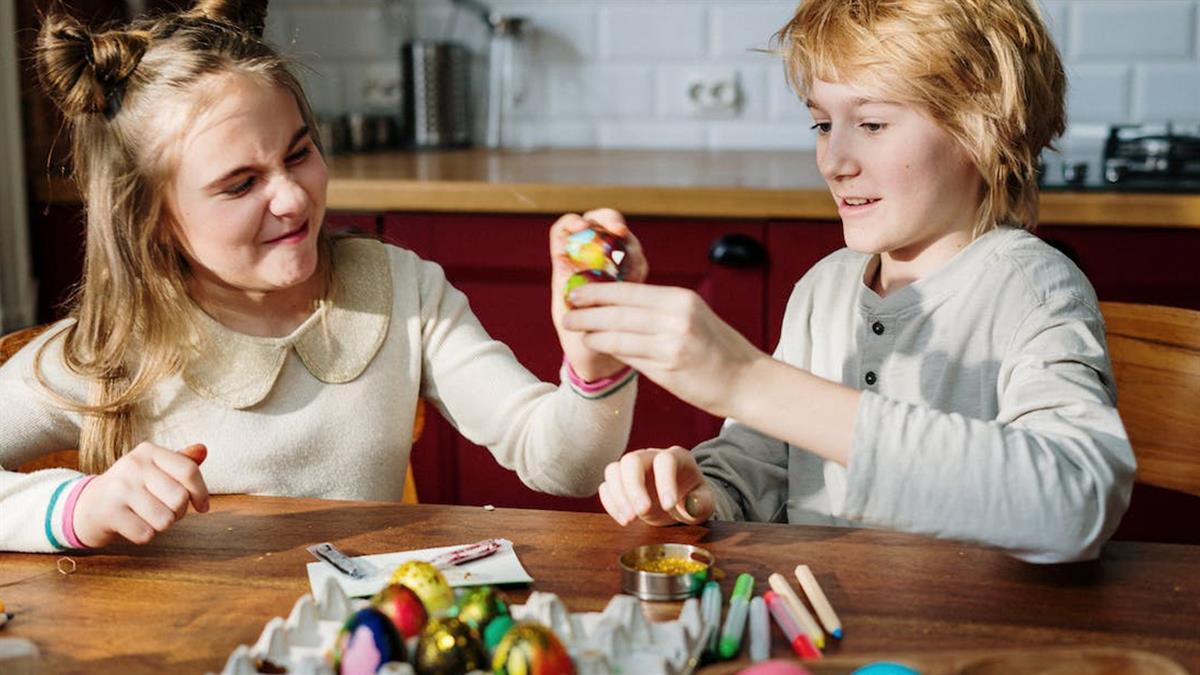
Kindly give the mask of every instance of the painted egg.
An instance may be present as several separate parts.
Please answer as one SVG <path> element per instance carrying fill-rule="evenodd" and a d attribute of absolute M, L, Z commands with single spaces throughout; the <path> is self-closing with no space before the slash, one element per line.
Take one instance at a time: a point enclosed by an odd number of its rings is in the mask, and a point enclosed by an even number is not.
<path fill-rule="evenodd" d="M 565 285 L 564 295 L 568 306 L 572 306 L 569 299 L 569 295 L 573 289 L 588 283 L 617 281 L 615 277 L 601 270 L 587 270 L 578 272 L 569 277 Z"/>
<path fill-rule="evenodd" d="M 509 630 L 496 648 L 492 663 L 493 672 L 497 675 L 573 675 L 575 671 L 568 652 L 552 630 L 538 623 L 523 622 L 517 624 Z"/>
<path fill-rule="evenodd" d="M 483 632 L 483 641 L 489 653 L 494 653 L 498 645 L 515 622 L 509 614 L 504 614 L 493 619 L 486 627 Z"/>
<path fill-rule="evenodd" d="M 599 227 L 592 227 L 572 234 L 568 237 L 565 248 L 567 256 L 582 268 L 590 270 L 601 270 L 616 278 L 622 275 L 621 265 L 626 253 L 624 241 L 619 237 Z"/>
<path fill-rule="evenodd" d="M 481 642 L 477 632 L 466 623 L 456 618 L 434 618 L 429 621 L 421 632 L 412 662 L 418 675 L 462 675 L 471 671 L 486 669 L 487 659 Z"/>
<path fill-rule="evenodd" d="M 401 584 L 390 584 L 370 600 L 372 605 L 391 620 L 401 635 L 405 638 L 417 636 L 428 620 L 428 615 L 422 601 L 416 593 L 410 588 Z"/>
<path fill-rule="evenodd" d="M 389 618 L 374 608 L 364 608 L 354 613 L 343 625 L 335 641 L 332 654 L 334 669 L 342 675 L 374 674 L 382 664 L 391 661 L 402 661 L 405 657 L 404 643 Z"/>
<path fill-rule="evenodd" d="M 810 671 L 797 663 L 780 659 L 774 659 L 757 663 L 738 672 L 738 675 L 811 675 Z"/>
<path fill-rule="evenodd" d="M 424 605 L 428 616 L 441 616 L 453 603 L 453 593 L 443 574 L 433 565 L 425 561 L 411 560 L 397 566 L 388 583 L 405 585 L 415 592 Z"/>
<path fill-rule="evenodd" d="M 498 616 L 507 615 L 509 611 L 506 604 L 497 592 L 489 586 L 482 586 L 467 590 L 458 600 L 455 607 L 450 613 L 465 622 L 473 628 L 482 636 L 488 624 Z"/>

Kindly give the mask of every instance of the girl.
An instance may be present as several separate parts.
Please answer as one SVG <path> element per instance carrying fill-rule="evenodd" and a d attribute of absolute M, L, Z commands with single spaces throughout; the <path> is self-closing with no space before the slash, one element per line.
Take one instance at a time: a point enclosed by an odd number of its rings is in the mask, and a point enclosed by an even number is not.
<path fill-rule="evenodd" d="M 595 493 L 604 465 L 619 456 L 627 440 L 635 388 L 622 364 L 583 345 L 578 335 L 559 331 L 565 355 L 563 385 L 540 382 L 518 364 L 505 346 L 490 339 L 439 267 L 403 250 L 364 239 L 332 240 L 323 228 L 327 175 L 307 98 L 281 58 L 261 40 L 266 0 L 202 0 L 194 9 L 94 35 L 66 16 L 49 16 L 39 35 L 37 57 L 42 83 L 73 124 L 75 164 L 88 214 L 85 277 L 71 318 L 57 324 L 0 368 L 0 465 L 11 467 L 52 450 L 78 445 L 85 474 L 61 469 L 24 474 L 0 472 L 0 548 L 27 551 L 102 546 L 120 537 L 142 544 L 194 509 L 205 511 L 210 492 L 274 494 L 349 499 L 401 500 L 418 396 L 433 402 L 469 439 L 486 446 L 532 488 L 573 496 Z M 562 317 L 562 289 L 571 270 L 563 252 L 566 237 L 593 217 L 566 216 L 551 227 L 554 317 Z M 632 278 L 643 279 L 647 268 L 635 238 L 622 226 L 611 228 L 628 242 Z"/>
<path fill-rule="evenodd" d="M 811 110 L 817 137 L 817 161 L 840 212 L 847 247 L 817 264 L 798 282 L 790 299 L 774 359 L 760 352 L 714 315 L 695 295 L 685 290 L 620 284 L 595 285 L 574 290 L 566 327 L 587 332 L 586 345 L 614 355 L 697 407 L 729 418 L 720 436 L 693 449 L 644 449 L 608 466 L 600 494 L 608 512 L 624 525 L 638 518 L 655 525 L 715 518 L 891 528 L 996 546 L 1028 561 L 1047 562 L 1094 558 L 1127 507 L 1134 471 L 1133 455 L 1117 412 L 1102 320 L 1093 289 L 1073 263 L 1029 233 L 1036 225 L 1038 155 L 1064 129 L 1064 75 L 1058 55 L 1031 0 L 806 0 L 779 34 L 791 80 Z"/>

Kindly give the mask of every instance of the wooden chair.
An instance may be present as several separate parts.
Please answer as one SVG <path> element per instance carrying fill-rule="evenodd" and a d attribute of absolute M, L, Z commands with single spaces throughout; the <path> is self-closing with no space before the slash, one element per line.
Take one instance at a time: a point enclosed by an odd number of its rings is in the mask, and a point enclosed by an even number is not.
<path fill-rule="evenodd" d="M 1200 457 L 1200 311 L 1160 306 L 1110 302 L 1101 302 L 1101 310 L 1106 323 L 1108 344 L 1118 392 L 1118 408 L 1139 465 L 1131 506 L 1115 538 L 1200 544 Z"/>
<path fill-rule="evenodd" d="M 78 450 L 71 449 L 55 452 L 25 463 L 17 467 L 17 471 L 26 473 L 47 468 L 78 468 Z M 0 365 L 48 328 L 48 325 L 40 325 L 19 330 L 0 337 Z M 404 497 L 401 503 L 412 504 L 418 503 L 417 492 L 411 460 L 406 471 Z M 422 399 L 418 399 L 413 426 L 413 444 L 419 439 L 424 428 L 426 402 Z"/>

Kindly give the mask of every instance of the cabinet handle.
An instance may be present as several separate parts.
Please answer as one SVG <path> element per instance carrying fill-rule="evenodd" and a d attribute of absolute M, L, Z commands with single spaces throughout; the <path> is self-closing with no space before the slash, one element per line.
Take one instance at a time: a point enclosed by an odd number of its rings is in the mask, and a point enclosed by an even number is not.
<path fill-rule="evenodd" d="M 729 234 L 717 238 L 710 247 L 709 258 L 711 262 L 724 266 L 739 268 L 757 267 L 765 264 L 767 260 L 766 251 L 762 244 L 752 237 L 742 234 Z"/>

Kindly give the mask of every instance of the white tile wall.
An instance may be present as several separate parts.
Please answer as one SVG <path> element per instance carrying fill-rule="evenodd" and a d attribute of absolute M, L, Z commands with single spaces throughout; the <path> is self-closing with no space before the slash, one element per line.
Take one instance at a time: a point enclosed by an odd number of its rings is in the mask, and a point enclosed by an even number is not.
<path fill-rule="evenodd" d="M 813 145 L 806 111 L 786 85 L 779 61 L 761 52 L 792 13 L 796 0 L 481 0 L 496 10 L 528 17 L 534 30 L 528 37 L 527 94 L 520 107 L 516 135 L 521 145 L 559 147 L 745 148 L 804 148 Z M 1200 122 L 1200 0 L 1040 0 L 1051 31 L 1063 54 L 1070 82 L 1068 146 L 1076 139 L 1092 142 L 1112 123 L 1171 120 Z M 303 74 L 316 110 L 327 114 L 370 108 L 367 91 L 396 76 L 398 45 L 410 37 L 453 39 L 469 44 L 483 67 L 488 36 L 479 18 L 445 0 L 273 0 L 267 34 L 308 67 Z M 733 111 L 696 111 L 687 100 L 689 82 L 734 79 L 740 90 L 739 106 Z M 485 85 L 480 77 L 475 90 L 482 94 Z"/>

